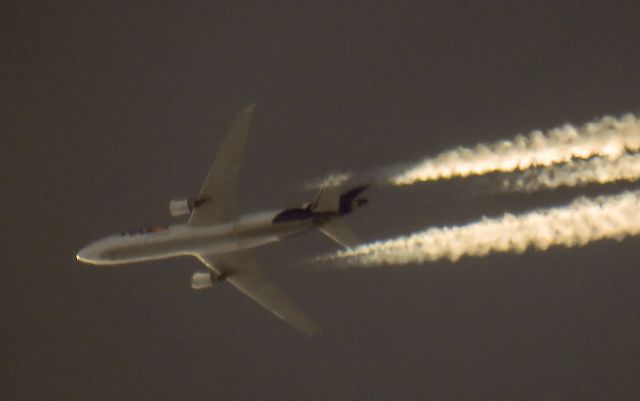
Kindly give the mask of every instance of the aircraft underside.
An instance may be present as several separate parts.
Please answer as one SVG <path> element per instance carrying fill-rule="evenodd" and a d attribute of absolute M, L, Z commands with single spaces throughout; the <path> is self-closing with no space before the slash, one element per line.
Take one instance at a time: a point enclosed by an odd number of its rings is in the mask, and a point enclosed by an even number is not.
<path fill-rule="evenodd" d="M 346 247 L 356 246 L 358 240 L 341 219 L 356 208 L 364 205 L 367 199 L 357 198 L 368 186 L 360 186 L 341 194 L 337 188 L 323 188 L 313 201 L 300 208 L 287 209 L 276 212 L 265 212 L 240 216 L 238 212 L 234 190 L 248 133 L 249 124 L 254 108 L 253 104 L 241 112 L 233 121 L 204 182 L 197 196 L 193 198 L 174 200 L 169 203 L 170 214 L 174 217 L 188 216 L 186 224 L 160 226 L 113 235 L 94 242 L 80 250 L 76 257 L 81 262 L 97 265 L 111 265 L 154 260 L 187 255 L 196 256 L 206 267 L 208 272 L 196 272 L 192 277 L 191 288 L 198 289 L 210 287 L 214 282 L 225 281 L 295 328 L 309 335 L 317 332 L 317 327 L 277 289 L 247 250 L 312 230 L 316 228 L 335 241 Z"/>

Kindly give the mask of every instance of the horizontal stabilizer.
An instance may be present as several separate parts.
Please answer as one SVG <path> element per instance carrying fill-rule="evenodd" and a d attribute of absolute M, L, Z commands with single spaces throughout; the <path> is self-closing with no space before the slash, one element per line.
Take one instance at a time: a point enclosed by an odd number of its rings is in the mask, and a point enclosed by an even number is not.
<path fill-rule="evenodd" d="M 346 248 L 352 248 L 358 245 L 360 242 L 356 236 L 350 228 L 346 224 L 341 218 L 337 218 L 320 227 L 319 229 L 322 233 L 326 235 L 339 244 Z"/>

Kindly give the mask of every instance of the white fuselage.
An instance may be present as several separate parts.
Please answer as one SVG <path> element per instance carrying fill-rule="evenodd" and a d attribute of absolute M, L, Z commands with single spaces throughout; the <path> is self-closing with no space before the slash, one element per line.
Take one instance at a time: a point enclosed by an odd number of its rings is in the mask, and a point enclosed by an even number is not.
<path fill-rule="evenodd" d="M 80 261 L 97 265 L 109 265 L 163 259 L 175 256 L 226 253 L 252 248 L 280 240 L 287 237 L 304 233 L 329 221 L 331 217 L 305 219 L 273 223 L 273 219 L 280 212 L 262 212 L 242 216 L 235 222 L 209 226 L 194 226 L 186 224 L 156 227 L 113 235 L 94 242 L 79 251 L 76 258 Z"/>

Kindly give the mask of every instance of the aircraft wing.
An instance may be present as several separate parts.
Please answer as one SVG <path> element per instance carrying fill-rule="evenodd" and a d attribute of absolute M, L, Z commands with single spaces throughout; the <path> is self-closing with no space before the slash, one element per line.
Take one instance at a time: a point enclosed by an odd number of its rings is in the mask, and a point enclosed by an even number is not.
<path fill-rule="evenodd" d="M 190 217 L 188 224 L 193 225 L 210 225 L 225 222 L 237 217 L 236 205 L 234 193 L 235 185 L 239 172 L 247 138 L 249 125 L 255 105 L 251 104 L 237 115 L 230 125 L 224 141 L 218 152 L 215 160 L 210 168 L 209 172 L 196 200 L 197 204 Z"/>
<path fill-rule="evenodd" d="M 211 270 L 219 274 L 227 273 L 226 281 L 284 321 L 307 335 L 311 335 L 317 332 L 316 326 L 300 311 L 275 287 L 262 271 L 253 257 L 245 251 L 239 251 L 234 253 L 203 255 L 197 255 L 198 259 Z"/>

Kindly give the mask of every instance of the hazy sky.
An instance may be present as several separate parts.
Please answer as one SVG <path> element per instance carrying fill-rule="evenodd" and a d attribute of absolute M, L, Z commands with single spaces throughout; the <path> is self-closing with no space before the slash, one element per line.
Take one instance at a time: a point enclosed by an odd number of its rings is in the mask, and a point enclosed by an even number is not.
<path fill-rule="evenodd" d="M 296 206 L 314 196 L 300 189 L 305 181 L 336 170 L 365 170 L 391 164 L 415 161 L 459 145 L 467 146 L 568 123 L 580 124 L 605 115 L 640 111 L 640 27 L 637 3 L 513 2 L 433 2 L 400 5 L 389 1 L 349 7 L 337 4 L 242 7 L 233 2 L 151 3 L 6 3 L 0 6 L 2 57 L 2 151 L 0 177 L 2 192 L 3 255 L 1 308 L 4 324 L 0 332 L 0 398 L 34 400 L 246 399 L 633 400 L 640 394 L 640 240 L 602 241 L 580 249 L 554 249 L 388 268 L 351 269 L 301 264 L 304 259 L 336 249 L 333 243 L 316 232 L 254 252 L 282 290 L 324 330 L 322 335 L 309 340 L 227 285 L 195 293 L 188 280 L 202 265 L 190 258 L 98 269 L 75 262 L 76 251 L 92 240 L 123 230 L 170 222 L 168 200 L 197 193 L 231 116 L 251 102 L 257 103 L 239 189 L 240 206 L 246 211 Z M 490 193 L 490 180 L 456 180 L 405 187 L 371 189 L 370 204 L 348 220 L 364 240 L 387 238 L 432 226 L 467 223 L 483 217 L 567 203 L 579 195 L 619 193 L 633 184 L 520 194 Z"/>

